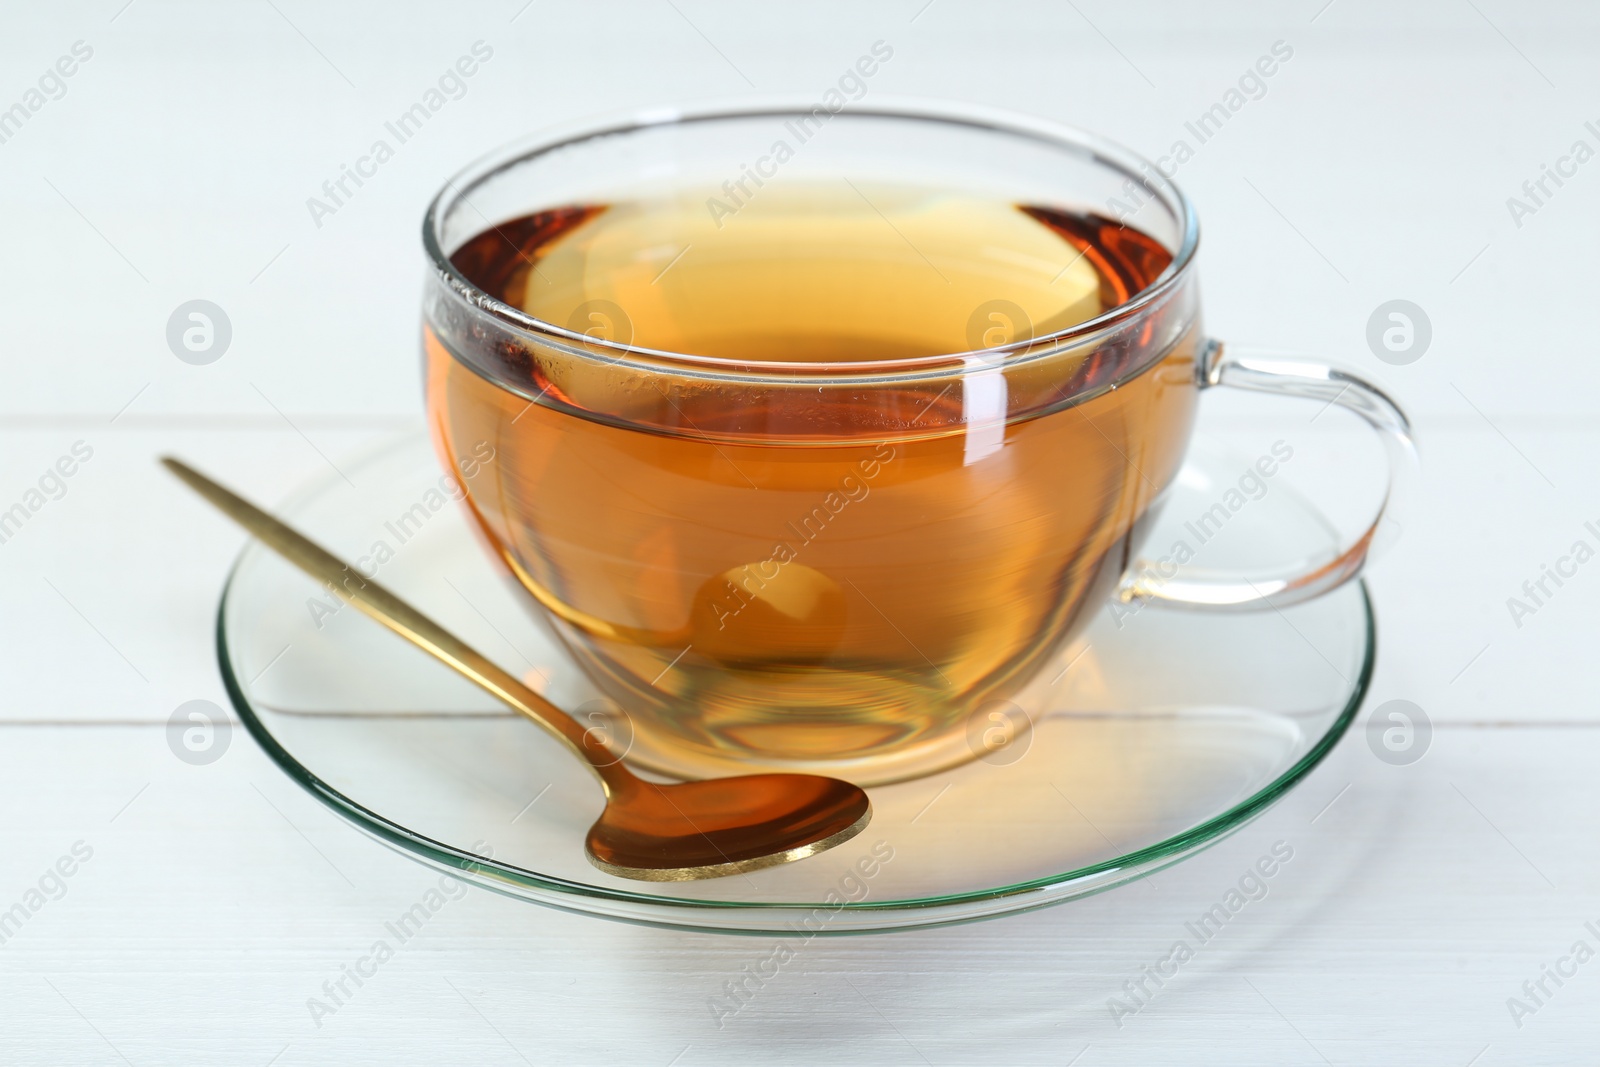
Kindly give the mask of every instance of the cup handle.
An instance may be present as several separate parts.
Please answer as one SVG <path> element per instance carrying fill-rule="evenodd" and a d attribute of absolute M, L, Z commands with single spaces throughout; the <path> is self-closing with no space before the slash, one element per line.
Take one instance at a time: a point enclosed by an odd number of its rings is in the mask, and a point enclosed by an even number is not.
<path fill-rule="evenodd" d="M 1389 464 L 1389 483 L 1385 498 L 1371 524 L 1354 542 L 1341 548 L 1333 560 L 1296 572 L 1255 576 L 1233 575 L 1212 578 L 1186 577 L 1181 569 L 1167 577 L 1146 559 L 1135 560 L 1118 587 L 1115 598 L 1126 604 L 1145 602 L 1183 608 L 1229 611 L 1277 609 L 1319 597 L 1357 576 L 1365 565 L 1378 532 L 1385 520 L 1396 525 L 1395 514 L 1409 497 L 1418 469 L 1418 458 L 1410 424 L 1402 410 L 1380 389 L 1356 375 L 1325 364 L 1227 355 L 1220 341 L 1207 340 L 1196 359 L 1199 388 L 1222 386 L 1314 400 L 1348 409 L 1363 418 L 1384 441 Z"/>

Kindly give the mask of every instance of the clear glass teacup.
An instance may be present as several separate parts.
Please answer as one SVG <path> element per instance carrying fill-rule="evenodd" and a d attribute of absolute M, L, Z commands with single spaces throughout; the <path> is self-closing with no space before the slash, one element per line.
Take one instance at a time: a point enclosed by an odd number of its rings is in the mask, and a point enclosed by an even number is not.
<path fill-rule="evenodd" d="M 1313 398 L 1355 410 L 1381 434 L 1401 475 L 1413 461 L 1407 420 L 1376 387 L 1328 366 L 1232 358 L 1202 332 L 1196 278 L 1197 218 L 1183 194 L 1138 156 L 1086 132 L 964 106 L 903 103 L 830 107 L 783 102 L 655 112 L 537 136 L 478 161 L 448 184 L 427 212 L 423 237 L 433 268 L 425 297 L 424 343 L 431 429 L 489 543 L 536 601 L 584 669 L 627 712 L 630 761 L 673 775 L 700 776 L 764 769 L 817 771 L 868 783 L 916 776 L 978 756 L 966 725 L 973 710 L 1018 694 L 1108 600 L 1228 611 L 1278 608 L 1328 592 L 1360 571 L 1380 521 L 1329 558 L 1288 573 L 1220 575 L 1141 555 L 1145 535 L 1183 461 L 1201 392 L 1220 385 Z M 1107 203 L 1142 204 L 1132 219 L 1111 218 Z"/>

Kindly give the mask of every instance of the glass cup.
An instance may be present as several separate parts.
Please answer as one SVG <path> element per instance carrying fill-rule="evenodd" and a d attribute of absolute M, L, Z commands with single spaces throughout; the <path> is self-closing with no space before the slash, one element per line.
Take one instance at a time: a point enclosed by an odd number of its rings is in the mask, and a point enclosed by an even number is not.
<path fill-rule="evenodd" d="M 423 241 L 432 266 L 423 304 L 429 420 L 441 458 L 459 476 L 480 530 L 588 674 L 626 714 L 629 762 L 690 778 L 760 770 L 818 771 L 869 784 L 917 776 L 982 755 L 971 717 L 1019 694 L 1107 601 L 1216 611 L 1276 609 L 1323 594 L 1359 573 L 1384 515 L 1337 553 L 1289 571 L 1224 575 L 1141 555 L 1145 535 L 1183 461 L 1201 392 L 1221 385 L 1319 400 L 1355 411 L 1381 435 L 1391 456 L 1389 507 L 1415 456 L 1405 416 L 1378 388 L 1322 364 L 1236 358 L 1202 333 L 1196 278 L 1197 218 L 1183 194 L 1141 157 L 1084 131 L 976 108 L 901 102 L 838 108 L 784 102 L 656 111 L 536 136 L 490 155 L 452 179 L 427 211 Z M 1111 270 L 1099 276 L 1099 311 L 1058 326 L 933 238 L 910 239 L 918 213 L 948 202 L 1017 205 L 1094 231 L 1060 247 L 1060 278 L 1108 256 L 1161 268 L 1122 292 Z M 576 285 L 525 252 L 529 284 L 553 287 L 539 315 L 486 283 L 475 237 L 523 250 L 540 227 L 580 225 L 607 205 L 699 203 L 707 209 L 691 240 L 585 251 L 590 263 L 612 263 Z M 910 249 L 892 264 L 857 263 L 827 302 L 783 301 L 763 279 L 794 256 L 836 254 L 822 243 L 882 223 Z M 738 339 L 821 335 L 847 308 L 856 331 L 875 323 L 888 335 L 961 333 L 966 345 L 869 359 L 773 359 Z M 719 268 L 747 297 L 688 306 L 673 269 L 688 254 Z M 730 344 L 678 351 L 635 333 L 662 306 Z M 901 301 L 895 274 L 921 260 L 950 287 L 931 299 Z M 1108 203 L 1138 207 L 1129 225 L 1103 217 Z M 799 226 L 794 211 L 822 188 L 830 192 Z M 986 263 L 1018 258 L 1004 248 L 973 253 Z"/>

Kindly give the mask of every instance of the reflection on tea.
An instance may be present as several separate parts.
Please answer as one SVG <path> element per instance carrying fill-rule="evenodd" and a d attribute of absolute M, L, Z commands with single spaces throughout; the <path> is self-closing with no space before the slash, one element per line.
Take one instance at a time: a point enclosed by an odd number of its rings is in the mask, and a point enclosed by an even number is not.
<path fill-rule="evenodd" d="M 454 251 L 452 263 L 479 288 L 537 318 L 601 340 L 721 360 L 696 378 L 622 368 L 623 353 L 584 356 L 484 340 L 482 351 L 453 351 L 431 326 L 426 333 L 430 421 L 447 459 L 488 440 L 499 460 L 467 483 L 469 503 L 494 547 L 561 626 L 567 642 L 624 708 L 655 712 L 636 719 L 636 758 L 662 768 L 702 773 L 718 760 L 806 767 L 914 750 L 987 699 L 1009 696 L 1066 637 L 1125 567 L 1143 517 L 1178 469 L 1196 403 L 1193 326 L 1174 341 L 1146 328 L 1135 341 L 1016 361 L 966 355 L 947 372 L 857 387 L 816 376 L 815 364 L 901 360 L 1027 342 L 1103 314 L 1152 284 L 1171 257 L 1153 238 L 1095 216 L 901 187 L 843 183 L 767 188 L 734 218 L 715 218 L 704 205 L 711 192 L 547 211 L 492 226 Z M 518 391 L 489 382 L 469 364 L 493 364 Z M 738 372 L 773 371 L 755 385 Z"/>

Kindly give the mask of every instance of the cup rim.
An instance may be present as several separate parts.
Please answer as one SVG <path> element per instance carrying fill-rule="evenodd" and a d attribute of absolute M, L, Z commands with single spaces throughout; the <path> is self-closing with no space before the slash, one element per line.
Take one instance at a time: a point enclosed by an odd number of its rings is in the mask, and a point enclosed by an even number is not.
<path fill-rule="evenodd" d="M 1063 330 L 994 347 L 871 361 L 801 362 L 760 362 L 659 349 L 596 338 L 532 315 L 485 292 L 456 270 L 439 236 L 445 212 L 472 189 L 497 173 L 558 149 L 594 139 L 667 126 L 732 119 L 811 116 L 817 101 L 790 94 L 756 98 L 725 99 L 614 112 L 547 127 L 491 150 L 454 174 L 431 200 L 422 219 L 422 243 L 432 271 L 456 299 L 516 329 L 537 335 L 562 352 L 659 373 L 665 363 L 674 374 L 722 379 L 822 377 L 850 380 L 977 364 L 989 370 L 1025 354 L 1052 353 L 1090 339 L 1160 303 L 1183 284 L 1192 272 L 1199 241 L 1198 217 L 1190 200 L 1156 163 L 1114 141 L 1082 128 L 1000 108 L 929 98 L 882 95 L 867 105 L 843 107 L 834 116 L 912 120 L 962 126 L 1016 136 L 1075 152 L 1126 176 L 1172 213 L 1182 235 L 1172 260 L 1154 282 L 1125 302 Z"/>

